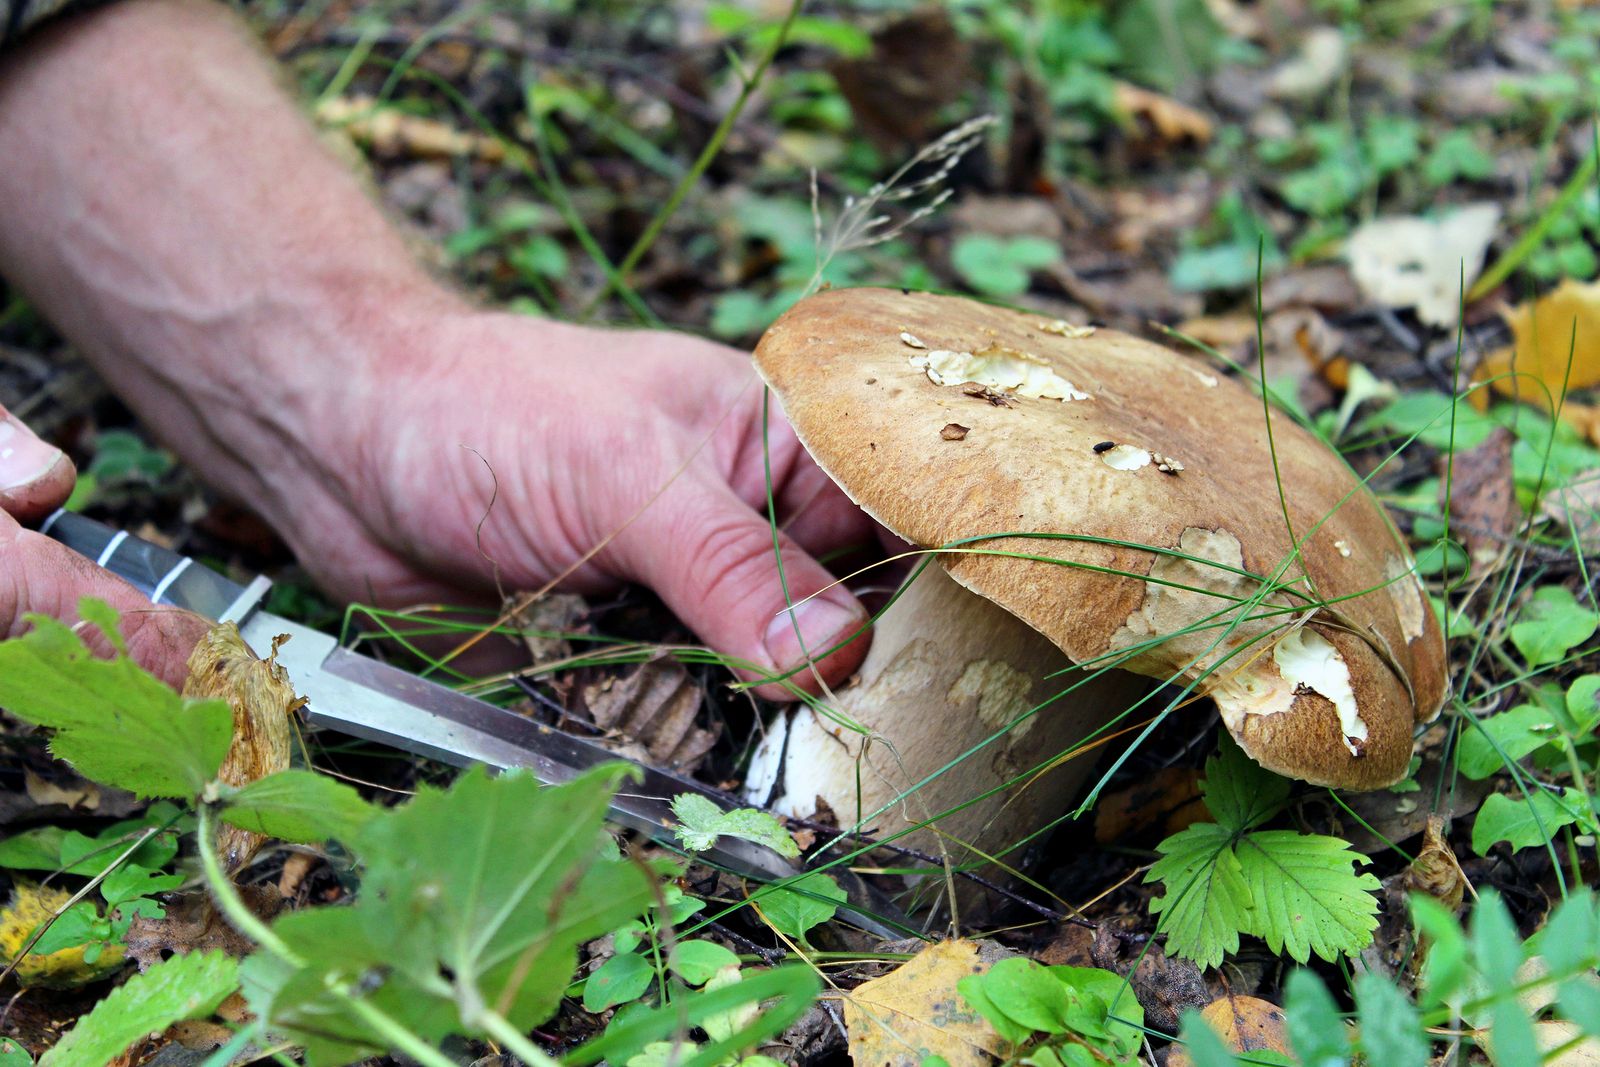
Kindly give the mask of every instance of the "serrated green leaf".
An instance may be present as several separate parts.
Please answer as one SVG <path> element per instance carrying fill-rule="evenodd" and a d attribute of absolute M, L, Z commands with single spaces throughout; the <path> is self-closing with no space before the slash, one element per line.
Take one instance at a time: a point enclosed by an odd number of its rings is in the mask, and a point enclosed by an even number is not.
<path fill-rule="evenodd" d="M 1530 667 L 1539 667 L 1559 662 L 1569 651 L 1592 637 L 1600 623 L 1600 613 L 1580 605 L 1572 591 L 1562 586 L 1551 585 L 1538 588 L 1518 615 L 1518 621 L 1510 627 L 1509 636 Z"/>
<path fill-rule="evenodd" d="M 1322 979 L 1310 970 L 1298 969 L 1290 974 L 1285 990 L 1285 1023 L 1290 1045 L 1303 1067 L 1347 1067 L 1351 1058 L 1348 1029 Z"/>
<path fill-rule="evenodd" d="M 699 852 L 712 848 L 718 836 L 728 836 L 751 841 L 769 848 L 788 858 L 799 857 L 800 847 L 772 814 L 752 808 L 742 808 L 725 811 L 708 798 L 694 793 L 685 793 L 672 798 L 672 810 L 679 823 L 674 832 L 685 849 L 691 852 Z"/>
<path fill-rule="evenodd" d="M 1387 978 L 1368 972 L 1358 975 L 1355 984 L 1355 996 L 1360 1036 L 1359 1041 L 1368 1063 L 1388 1067 L 1426 1067 L 1431 1053 L 1430 1043 L 1423 1030 L 1420 1017 L 1408 997 Z"/>
<path fill-rule="evenodd" d="M 1218 824 L 1227 830 L 1238 832 L 1251 829 L 1275 815 L 1287 800 L 1291 787 L 1288 780 L 1263 768 L 1244 753 L 1228 734 L 1222 734 L 1217 753 L 1208 759 L 1201 785 L 1207 807 Z"/>
<path fill-rule="evenodd" d="M 159 1032 L 179 1021 L 208 1016 L 238 985 L 238 966 L 235 960 L 218 951 L 173 956 L 143 973 L 137 973 L 104 998 L 40 1059 L 40 1067 L 101 1067 L 124 1051 L 131 1044 L 153 1032 Z"/>
<path fill-rule="evenodd" d="M 1248 890 L 1233 848 L 1233 833 L 1214 823 L 1194 824 L 1157 845 L 1161 856 L 1146 876 L 1145 882 L 1162 881 L 1166 894 L 1151 902 L 1151 912 L 1160 915 L 1158 930 L 1167 936 L 1169 952 L 1193 960 L 1202 967 L 1216 966 L 1226 954 L 1238 950 L 1240 933 L 1249 923 L 1250 904 Z"/>
<path fill-rule="evenodd" d="M 584 984 L 583 1004 L 586 1011 L 599 1012 L 619 1004 L 634 1001 L 643 995 L 655 977 L 655 970 L 643 955 L 627 952 L 614 955 L 591 974 Z"/>
<path fill-rule="evenodd" d="M 466 772 L 446 791 L 425 787 L 407 804 L 375 814 L 350 842 L 367 867 L 360 896 L 350 908 L 309 910 L 280 918 L 273 927 L 304 961 L 297 969 L 251 959 L 245 970 L 251 1002 L 273 1028 L 306 1045 L 313 1062 L 340 1062 L 385 1050 L 370 1029 L 327 993 L 328 982 L 357 982 L 364 995 L 430 1041 L 451 1033 L 473 1034 L 479 1018 L 476 1005 L 490 1005 L 519 1029 L 529 1029 L 553 1015 L 576 967 L 577 947 L 646 910 L 658 871 L 620 857 L 602 828 L 611 795 L 628 771 L 614 764 L 596 769 L 565 785 L 544 788 L 522 771 L 491 778 L 481 767 Z"/>
<path fill-rule="evenodd" d="M 1509 842 L 1513 850 L 1544 844 L 1561 828 L 1579 821 L 1579 817 L 1586 809 L 1578 806 L 1584 802 L 1576 790 L 1566 789 L 1561 796 L 1535 787 L 1529 796 L 1493 794 L 1484 801 L 1474 821 L 1471 842 L 1474 852 L 1484 856 L 1492 846 L 1501 841 Z"/>
<path fill-rule="evenodd" d="M 300 769 L 287 769 L 250 782 L 229 796 L 221 813 L 222 820 L 240 828 L 293 843 L 320 843 L 330 840 L 351 842 L 376 812 L 352 787 L 322 774 Z"/>
<path fill-rule="evenodd" d="M 803 939 L 810 929 L 833 918 L 837 910 L 837 904 L 847 900 L 847 895 L 830 876 L 813 872 L 783 887 L 773 889 L 760 895 L 758 902 L 763 914 L 773 927 L 786 936 Z"/>
<path fill-rule="evenodd" d="M 1457 766 L 1466 777 L 1476 780 L 1484 779 L 1504 769 L 1506 765 L 1534 752 L 1560 737 L 1551 711 L 1533 704 L 1523 704 L 1468 725 L 1463 730 L 1457 753 Z"/>
<path fill-rule="evenodd" d="M 691 986 L 700 986 L 711 980 L 718 972 L 730 967 L 737 968 L 739 964 L 738 956 L 723 946 L 706 940 L 697 939 L 678 942 L 673 948 L 668 961 L 671 970 Z"/>
<path fill-rule="evenodd" d="M 1354 865 L 1367 861 L 1340 838 L 1285 831 L 1257 831 L 1245 836 L 1235 849 L 1251 905 L 1246 931 L 1265 940 L 1274 953 L 1286 950 L 1297 962 L 1306 963 L 1312 953 L 1327 960 L 1358 952 L 1367 945 L 1378 923 L 1376 891 L 1382 887 L 1375 875 L 1354 873 Z"/>
<path fill-rule="evenodd" d="M 70 626 L 45 616 L 28 615 L 33 629 L 22 637 L 0 642 L 0 703 L 19 719 L 56 730 L 50 744 L 52 754 L 72 764 L 85 777 L 148 797 L 188 797 L 197 794 L 215 775 L 232 739 L 233 715 L 225 702 L 186 700 L 124 655 L 110 660 L 95 658 Z M 97 622 L 116 643 L 121 641 L 108 606 L 87 598 L 78 608 L 83 618 Z"/>

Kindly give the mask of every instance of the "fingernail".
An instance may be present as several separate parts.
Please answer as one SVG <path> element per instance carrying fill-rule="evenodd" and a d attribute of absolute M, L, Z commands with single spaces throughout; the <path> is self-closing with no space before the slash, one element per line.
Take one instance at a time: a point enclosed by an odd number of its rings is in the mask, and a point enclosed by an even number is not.
<path fill-rule="evenodd" d="M 822 596 L 797 605 L 792 612 L 785 610 L 773 619 L 766 631 L 764 645 L 772 663 L 781 670 L 801 664 L 808 654 L 813 658 L 819 658 L 835 644 L 861 626 L 866 616 L 855 603 L 841 604 Z M 804 642 L 804 649 L 796 633 L 796 621 Z"/>
<path fill-rule="evenodd" d="M 13 418 L 0 419 L 0 491 L 18 489 L 39 481 L 64 457 L 61 450 L 44 442 Z"/>

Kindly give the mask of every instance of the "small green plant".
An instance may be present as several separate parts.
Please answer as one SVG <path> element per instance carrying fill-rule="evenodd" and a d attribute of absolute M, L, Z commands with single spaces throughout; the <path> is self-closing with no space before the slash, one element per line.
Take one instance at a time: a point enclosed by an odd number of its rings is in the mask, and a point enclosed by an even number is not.
<path fill-rule="evenodd" d="M 956 990 L 1015 1050 L 1009 1061 L 1036 1067 L 1136 1067 L 1143 1044 L 1144 1012 L 1125 980 L 1112 971 L 1068 966 L 1045 966 L 1027 958 L 1009 958 L 996 962 L 986 973 L 959 978 Z"/>
<path fill-rule="evenodd" d="M 79 613 L 104 633 L 119 655 L 107 661 L 94 657 L 71 628 L 46 617 L 31 617 L 32 632 L 0 644 L 0 702 L 17 718 L 54 729 L 50 750 L 96 780 L 146 796 L 176 798 L 193 805 L 195 838 L 207 887 L 230 923 L 258 946 L 242 964 L 219 957 L 181 956 L 123 984 L 90 1013 L 41 1062 L 52 1067 L 97 1067 L 133 1038 L 209 1012 L 235 987 L 243 990 L 258 1020 L 245 1033 L 290 1041 L 304 1048 L 306 1063 L 331 1066 L 399 1050 L 428 1067 L 448 1067 L 437 1043 L 455 1034 L 493 1039 L 531 1065 L 555 1063 L 524 1035 L 557 1011 L 577 962 L 577 947 L 645 911 L 671 868 L 625 859 L 602 827 L 612 794 L 628 772 L 621 766 L 601 767 L 561 787 L 544 788 L 526 774 L 465 773 L 446 790 L 424 785 L 404 806 L 375 809 L 347 785 L 302 769 L 280 772 L 235 789 L 215 779 L 233 731 L 227 704 L 182 698 L 128 660 L 110 608 L 85 600 Z M 713 1067 L 788 1024 L 817 992 L 817 982 L 805 968 L 775 968 L 737 985 L 711 982 L 732 954 L 707 943 L 667 962 L 703 987 L 655 1011 L 642 1012 L 564 1058 L 569 1067 L 585 1067 L 630 1041 L 636 1049 L 679 1032 L 686 1020 L 713 1034 L 710 1045 L 683 1060 L 684 1067 Z M 292 911 L 267 924 L 250 911 L 222 870 L 213 839 L 218 820 L 295 843 L 341 842 L 356 859 L 361 885 L 353 905 Z M 101 889 L 115 910 L 173 883 L 144 864 L 171 859 L 170 850 L 129 862 L 179 818 L 168 817 L 118 856 L 124 866 L 107 872 Z M 41 832 L 10 848 L 11 862 L 53 862 L 74 871 L 105 849 L 99 841 Z M 761 1012 L 760 999 L 782 995 L 782 1010 Z"/>
<path fill-rule="evenodd" d="M 1020 296 L 1030 288 L 1032 272 L 1053 265 L 1061 259 L 1061 250 L 1054 241 L 1035 236 L 999 237 L 987 234 L 969 233 L 958 237 L 951 251 L 951 266 L 971 288 L 980 293 L 999 298 Z"/>
<path fill-rule="evenodd" d="M 680 822 L 674 833 L 687 851 L 703 851 L 712 847 L 718 837 L 727 836 L 751 841 L 769 848 L 787 858 L 799 857 L 800 849 L 793 837 L 772 814 L 753 808 L 742 808 L 725 811 L 705 797 L 690 792 L 674 798 L 671 805 L 674 814 Z"/>
<path fill-rule="evenodd" d="M 1161 916 L 1157 929 L 1166 935 L 1169 952 L 1212 967 L 1238 948 L 1241 933 L 1263 938 L 1274 953 L 1285 951 L 1302 963 L 1313 954 L 1329 960 L 1364 949 L 1377 923 L 1376 876 L 1355 873 L 1353 866 L 1367 861 L 1337 837 L 1258 828 L 1278 813 L 1288 801 L 1290 782 L 1256 765 L 1225 735 L 1215 756 L 1208 760 L 1202 787 L 1207 807 L 1216 822 L 1194 824 L 1159 844 L 1160 857 L 1145 880 L 1162 882 L 1166 891 L 1150 907 Z"/>

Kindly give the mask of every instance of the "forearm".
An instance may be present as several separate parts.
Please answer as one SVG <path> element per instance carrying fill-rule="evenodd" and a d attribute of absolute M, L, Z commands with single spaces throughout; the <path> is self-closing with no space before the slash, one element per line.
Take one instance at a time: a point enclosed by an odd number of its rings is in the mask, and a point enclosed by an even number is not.
<path fill-rule="evenodd" d="M 350 391 L 371 378 L 378 353 L 404 349 L 393 341 L 416 325 L 395 319 L 455 302 L 426 277 L 354 177 L 322 149 L 313 130 L 277 82 L 276 71 L 231 11 L 203 0 L 129 0 L 46 29 L 0 66 L 0 269 L 75 343 L 129 402 L 206 476 L 281 516 L 292 513 L 272 465 L 315 467 L 323 436 L 316 428 L 350 418 Z"/>

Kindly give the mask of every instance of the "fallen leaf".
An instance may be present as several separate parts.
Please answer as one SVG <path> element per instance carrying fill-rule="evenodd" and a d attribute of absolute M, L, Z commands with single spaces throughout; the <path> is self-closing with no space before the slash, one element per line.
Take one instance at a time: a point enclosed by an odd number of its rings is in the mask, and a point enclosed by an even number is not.
<path fill-rule="evenodd" d="M 1166 146 L 1190 145 L 1203 146 L 1210 141 L 1213 131 L 1212 119 L 1204 113 L 1172 97 L 1120 80 L 1115 83 L 1113 97 L 1116 109 L 1130 119 L 1130 124 L 1153 135 L 1155 140 Z"/>
<path fill-rule="evenodd" d="M 1568 278 L 1551 293 L 1501 312 L 1513 335 L 1513 344 L 1486 357 L 1473 372 L 1474 382 L 1487 382 L 1496 393 L 1521 400 L 1547 413 L 1564 392 L 1600 385 L 1600 282 L 1585 284 Z M 1562 404 L 1561 416 L 1600 445 L 1600 409 L 1568 400 Z M 1487 391 L 1479 389 L 1469 394 L 1469 398 L 1480 411 L 1488 406 Z"/>
<path fill-rule="evenodd" d="M 1099 844 L 1125 844 L 1144 836 L 1167 837 L 1184 829 L 1196 821 L 1207 821 L 1210 817 L 1201 798 L 1198 769 L 1184 767 L 1167 767 L 1159 770 L 1127 788 L 1105 794 L 1095 808 L 1094 836 Z"/>
<path fill-rule="evenodd" d="M 100 790 L 98 786 L 84 779 L 77 779 L 64 786 L 43 778 L 32 770 L 25 768 L 24 775 L 25 792 L 28 798 L 42 807 L 59 804 L 71 809 L 82 811 L 93 811 L 99 806 Z"/>
<path fill-rule="evenodd" d="M 1600 552 L 1600 471 L 1547 493 L 1541 505 L 1541 514 L 1564 528 L 1560 536 L 1564 538 L 1575 536 L 1582 551 L 1586 554 Z"/>
<path fill-rule="evenodd" d="M 940 1056 L 949 1067 L 988 1067 L 1001 1053 L 1005 1043 L 955 991 L 958 978 L 983 973 L 1007 951 L 992 942 L 953 940 L 932 944 L 888 975 L 863 983 L 843 1001 L 851 1058 L 858 1067 L 919 1067 L 928 1056 Z"/>
<path fill-rule="evenodd" d="M 30 951 L 26 956 L 20 954 L 38 929 L 67 909 L 72 892 L 18 879 L 15 883 L 9 904 L 0 911 L 0 968 L 15 963 L 14 976 L 23 986 L 36 985 L 52 988 L 69 988 L 87 984 L 114 972 L 124 965 L 124 953 L 121 947 L 113 944 L 105 948 L 93 963 L 85 959 L 85 946 L 70 947 L 47 953 Z M 92 902 L 79 905 L 93 910 Z"/>
<path fill-rule="evenodd" d="M 1516 501 L 1512 471 L 1513 434 L 1503 427 L 1496 427 L 1481 443 L 1469 449 L 1457 450 L 1450 459 L 1449 498 L 1444 501 L 1453 520 L 1452 535 L 1463 540 L 1473 565 L 1488 569 L 1506 548 L 1518 522 L 1520 510 Z M 1441 478 L 1440 493 L 1444 495 L 1445 481 Z"/>
<path fill-rule="evenodd" d="M 588 606 L 582 595 L 551 593 L 529 604 L 525 596 L 519 595 L 508 598 L 503 608 L 528 649 L 534 666 L 540 666 L 568 658 L 573 652 L 566 635 L 576 631 L 588 613 Z"/>
<path fill-rule="evenodd" d="M 1548 974 L 1548 966 L 1542 956 L 1532 956 L 1517 970 L 1516 985 L 1522 989 L 1517 998 L 1524 1011 L 1536 1021 L 1532 1024 L 1537 1048 L 1547 1055 L 1541 1060 L 1543 1067 L 1600 1067 L 1600 1037 L 1587 1036 L 1579 1024 L 1563 1019 L 1537 1020 L 1540 1015 L 1556 1003 L 1558 992 L 1556 983 L 1538 980 Z M 1493 1063 L 1503 1063 L 1495 1054 L 1491 1031 L 1484 1029 L 1473 1036 Z M 1588 982 L 1593 986 L 1597 981 L 1591 977 Z M 1562 1050 L 1559 1054 L 1549 1055 L 1558 1048 Z M 1507 1062 L 1503 1067 L 1514 1067 Z"/>
<path fill-rule="evenodd" d="M 959 441 L 964 440 L 971 428 L 954 422 L 944 425 L 940 433 L 941 438 L 946 441 Z"/>
<path fill-rule="evenodd" d="M 173 893 L 164 899 L 165 916 L 158 919 L 136 917 L 124 938 L 128 957 L 144 971 L 171 956 L 217 949 L 231 956 L 242 958 L 256 947 L 251 940 L 238 932 L 221 916 L 204 890 Z M 240 885 L 236 889 L 248 909 L 264 922 L 270 922 L 283 907 L 284 899 L 272 885 Z"/>
<path fill-rule="evenodd" d="M 1434 898 L 1454 913 L 1461 907 L 1467 887 L 1467 878 L 1446 838 L 1446 820 L 1438 815 L 1430 815 L 1421 848 L 1405 872 L 1404 885 L 1408 890 L 1424 893 Z"/>
<path fill-rule="evenodd" d="M 1466 206 L 1439 221 L 1410 216 L 1377 218 L 1359 227 L 1347 240 L 1346 253 L 1354 278 L 1365 296 L 1376 303 L 1395 308 L 1414 308 L 1419 321 L 1433 326 L 1452 327 L 1459 317 L 1461 295 L 1469 289 L 1480 270 L 1502 214 L 1497 204 L 1481 203 Z"/>
<path fill-rule="evenodd" d="M 829 68 L 861 129 L 882 148 L 897 153 L 930 140 L 941 111 L 964 91 L 972 80 L 970 50 L 944 7 L 929 5 L 892 20 L 873 33 L 871 54 L 863 58 L 835 60 Z"/>
<path fill-rule="evenodd" d="M 1303 99 L 1315 96 L 1332 86 L 1348 65 L 1349 51 L 1344 32 L 1336 27 L 1324 26 L 1310 29 L 1302 40 L 1296 54 L 1273 70 L 1267 81 L 1267 92 L 1278 99 Z"/>
<path fill-rule="evenodd" d="M 1248 996 L 1228 996 L 1213 1001 L 1200 1011 L 1201 1017 L 1233 1052 L 1273 1051 L 1291 1056 L 1283 1010 L 1271 1002 Z M 1193 1067 L 1193 1061 L 1182 1047 L 1174 1047 L 1167 1061 L 1169 1067 Z"/>
<path fill-rule="evenodd" d="M 187 698 L 224 700 L 233 711 L 233 739 L 217 776 L 228 785 L 241 786 L 290 767 L 291 716 L 305 702 L 296 696 L 285 669 L 275 661 L 276 645 L 264 661 L 245 643 L 233 622 L 214 625 L 198 643 L 187 661 L 188 676 L 182 692 Z M 227 825 L 218 828 L 217 847 L 225 868 L 230 874 L 242 869 L 265 839 L 262 835 Z"/>
<path fill-rule="evenodd" d="M 643 749 L 643 757 L 654 764 L 680 770 L 692 770 L 704 757 L 718 738 L 718 730 L 698 727 L 697 721 L 704 694 L 681 664 L 667 656 L 647 661 L 625 675 L 609 675 L 580 687 L 579 700 L 597 726 Z"/>

